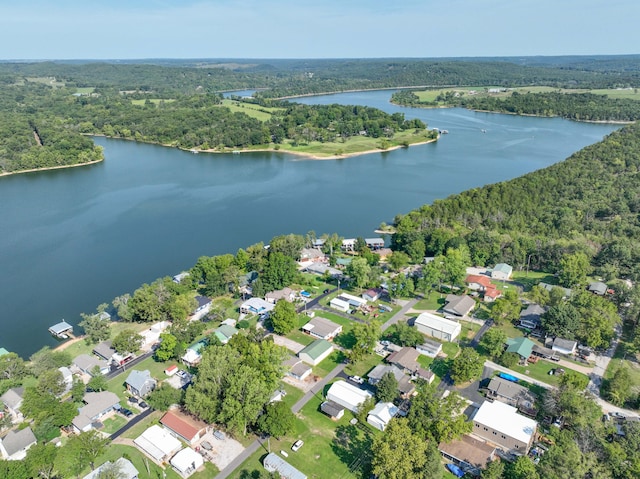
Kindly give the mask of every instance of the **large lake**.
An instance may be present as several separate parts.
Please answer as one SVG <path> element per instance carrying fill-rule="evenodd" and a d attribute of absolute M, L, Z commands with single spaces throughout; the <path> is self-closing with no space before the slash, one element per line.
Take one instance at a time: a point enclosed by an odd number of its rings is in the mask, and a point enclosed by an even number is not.
<path fill-rule="evenodd" d="M 583 147 L 596 142 L 615 129 L 612 125 L 578 123 L 564 120 L 469 112 L 461 109 L 420 110 L 399 107 L 389 104 L 390 91 L 373 91 L 304 98 L 300 102 L 317 104 L 336 103 L 368 105 L 422 119 L 430 126 L 450 130 L 438 143 L 338 160 L 313 161 L 282 153 L 258 153 L 235 155 L 203 154 L 195 155 L 175 149 L 102 138 L 94 140 L 105 149 L 106 160 L 98 165 L 0 178 L 0 266 L 0 345 L 26 357 L 44 345 L 56 345 L 46 329 L 63 318 L 76 325 L 82 312 L 93 312 L 97 305 L 162 276 L 175 274 L 193 265 L 199 256 L 236 252 L 239 248 L 286 233 L 338 233 L 344 237 L 374 236 L 373 230 L 382 222 L 391 222 L 395 215 L 469 188 L 512 178 L 562 160 Z"/>

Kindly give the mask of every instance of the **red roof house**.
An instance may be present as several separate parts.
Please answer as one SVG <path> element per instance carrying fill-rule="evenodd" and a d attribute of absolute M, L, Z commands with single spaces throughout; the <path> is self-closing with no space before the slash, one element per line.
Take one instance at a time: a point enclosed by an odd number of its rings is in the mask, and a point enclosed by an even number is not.
<path fill-rule="evenodd" d="M 483 291 L 487 288 L 489 288 L 493 286 L 489 277 L 481 275 L 468 275 L 465 281 L 468 285 L 470 289 L 474 290 Z"/>
<path fill-rule="evenodd" d="M 191 445 L 198 441 L 206 432 L 207 427 L 206 423 L 191 416 L 185 414 L 178 410 L 168 411 L 160 420 L 160 423 L 174 435 L 182 439 Z"/>

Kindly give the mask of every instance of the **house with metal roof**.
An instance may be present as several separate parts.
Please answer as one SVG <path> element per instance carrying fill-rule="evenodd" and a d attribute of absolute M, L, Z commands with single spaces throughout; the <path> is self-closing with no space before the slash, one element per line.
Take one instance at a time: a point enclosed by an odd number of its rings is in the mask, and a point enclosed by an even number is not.
<path fill-rule="evenodd" d="M 10 353 L 9 352 L 9 351 L 3 347 L 0 347 L 0 357 L 5 355 Z"/>
<path fill-rule="evenodd" d="M 315 366 L 330 355 L 333 351 L 333 345 L 325 339 L 318 339 L 304 348 L 298 353 L 298 357 L 303 361 L 310 365 Z"/>
<path fill-rule="evenodd" d="M 125 381 L 125 386 L 130 393 L 141 398 L 146 396 L 156 388 L 157 382 L 151 375 L 149 370 L 145 370 L 141 371 L 132 369 Z"/>
<path fill-rule="evenodd" d="M 560 338 L 555 338 L 551 349 L 559 353 L 567 355 L 571 355 L 575 354 L 577 347 L 577 342 L 573 340 L 569 340 Z"/>
<path fill-rule="evenodd" d="M 194 417 L 179 410 L 170 410 L 160 419 L 160 423 L 175 436 L 183 440 L 190 445 L 194 445 L 206 432 L 208 425 L 204 422 Z"/>
<path fill-rule="evenodd" d="M 297 469 L 274 453 L 270 452 L 263 460 L 263 467 L 269 472 L 277 472 L 282 479 L 307 479 L 306 475 Z"/>
<path fill-rule="evenodd" d="M 604 296 L 607 292 L 608 287 L 605 283 L 601 282 L 593 282 L 588 285 L 587 290 L 597 295 Z"/>
<path fill-rule="evenodd" d="M 328 319 L 318 316 L 317 315 L 302 327 L 302 331 L 318 339 L 324 339 L 329 341 L 341 333 L 343 328 L 342 325 L 334 323 Z"/>
<path fill-rule="evenodd" d="M 222 324 L 213 332 L 218 339 L 219 339 L 222 344 L 227 344 L 230 339 L 240 331 L 234 327 L 227 324 Z"/>
<path fill-rule="evenodd" d="M 326 399 L 334 402 L 353 412 L 357 412 L 360 406 L 369 398 L 374 397 L 369 391 L 361 389 L 342 380 L 338 380 L 331 385 L 326 395 Z"/>
<path fill-rule="evenodd" d="M 204 463 L 204 459 L 201 454 L 190 448 L 185 448 L 180 451 L 171 458 L 170 463 L 173 467 L 181 476 L 186 478 L 198 470 Z"/>
<path fill-rule="evenodd" d="M 495 266 L 491 271 L 491 275 L 492 279 L 503 280 L 510 280 L 513 270 L 512 266 L 505 263 L 500 263 L 495 265 Z"/>
<path fill-rule="evenodd" d="M 114 462 L 108 461 L 104 463 L 86 475 L 83 479 L 98 479 L 115 464 L 115 466 L 119 472 L 118 479 L 138 479 L 139 472 L 129 460 L 124 458 L 120 458 Z"/>
<path fill-rule="evenodd" d="M 37 441 L 30 427 L 22 429 L 9 431 L 5 437 L 0 440 L 0 455 L 3 459 L 10 460 L 21 460 L 25 458 L 29 448 L 37 443 Z"/>
<path fill-rule="evenodd" d="M 473 434 L 501 447 L 507 452 L 514 453 L 520 455 L 526 455 L 534 439 L 537 427 L 536 421 L 518 414 L 516 408 L 499 401 L 490 402 L 484 401 L 473 417 Z"/>
<path fill-rule="evenodd" d="M 150 427 L 134 440 L 134 444 L 156 461 L 161 463 L 167 460 L 180 450 L 182 446 L 181 442 L 177 439 L 167 430 L 156 424 Z"/>
<path fill-rule="evenodd" d="M 423 312 L 415 319 L 414 326 L 422 333 L 444 341 L 452 341 L 457 338 L 461 331 L 461 326 L 459 322 L 446 319 L 428 312 Z"/>
<path fill-rule="evenodd" d="M 511 338 L 507 339 L 506 343 L 507 345 L 506 352 L 511 352 L 516 353 L 520 356 L 522 360 L 527 360 L 531 355 L 533 348 L 535 344 L 527 338 L 520 337 L 518 338 Z"/>
<path fill-rule="evenodd" d="M 367 422 L 375 428 L 381 431 L 384 431 L 391 420 L 399 412 L 399 408 L 390 402 L 378 402 L 375 406 L 367 415 Z"/>

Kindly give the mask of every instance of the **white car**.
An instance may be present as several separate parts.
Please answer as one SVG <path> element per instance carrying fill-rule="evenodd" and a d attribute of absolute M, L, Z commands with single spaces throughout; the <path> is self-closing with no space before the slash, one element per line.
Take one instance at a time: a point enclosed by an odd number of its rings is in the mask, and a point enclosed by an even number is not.
<path fill-rule="evenodd" d="M 358 384 L 363 384 L 365 380 L 358 376 L 349 376 L 349 378 L 348 379 Z"/>
<path fill-rule="evenodd" d="M 301 440 L 298 440 L 292 445 L 291 450 L 294 452 L 298 451 L 303 445 L 305 443 Z"/>

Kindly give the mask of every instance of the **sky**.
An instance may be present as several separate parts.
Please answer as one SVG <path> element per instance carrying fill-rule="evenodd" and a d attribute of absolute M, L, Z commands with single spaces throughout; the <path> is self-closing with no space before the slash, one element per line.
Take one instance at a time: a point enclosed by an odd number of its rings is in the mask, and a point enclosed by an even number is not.
<path fill-rule="evenodd" d="M 206 58 L 307 58 L 462 57 L 562 55 L 638 54 L 640 49 L 640 0 L 258 0 L 19 0 L 0 0 L 0 60 L 79 59 Z"/>

